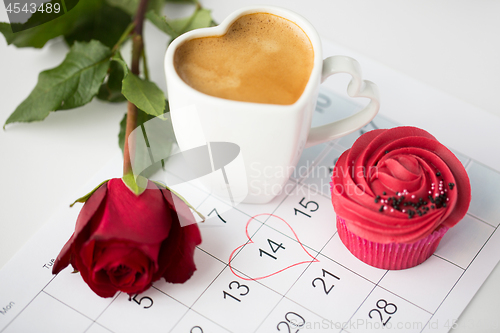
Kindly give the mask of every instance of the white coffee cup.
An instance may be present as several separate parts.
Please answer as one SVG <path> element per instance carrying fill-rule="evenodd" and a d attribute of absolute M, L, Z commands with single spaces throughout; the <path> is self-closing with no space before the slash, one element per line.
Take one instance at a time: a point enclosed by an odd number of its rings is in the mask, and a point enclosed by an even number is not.
<path fill-rule="evenodd" d="M 212 189 L 231 187 L 229 193 L 238 199 L 231 198 L 231 202 L 266 203 L 273 199 L 288 180 L 304 148 L 328 141 L 351 133 L 368 124 L 376 115 L 380 107 L 378 89 L 372 82 L 362 80 L 359 63 L 355 59 L 345 56 L 333 56 L 323 60 L 321 42 L 316 30 L 307 20 L 295 13 L 285 9 L 268 6 L 246 7 L 232 13 L 218 26 L 190 31 L 175 39 L 168 47 L 165 58 L 165 68 L 170 111 L 174 130 L 179 147 L 183 152 L 213 142 L 230 142 L 239 146 L 243 162 L 227 167 L 224 177 L 205 181 Z M 301 96 L 294 104 L 288 105 L 266 104 L 236 101 L 210 96 L 196 90 L 185 83 L 178 74 L 174 66 L 174 55 L 178 47 L 186 41 L 195 38 L 224 35 L 233 22 L 243 15 L 260 12 L 273 14 L 288 19 L 302 28 L 311 41 L 314 52 L 314 65 L 307 84 Z M 350 97 L 364 97 L 371 100 L 362 110 L 347 118 L 318 127 L 310 128 L 312 116 L 316 103 L 320 83 L 331 75 L 338 73 L 348 73 L 353 77 L 346 89 Z M 215 190 L 216 194 L 224 197 L 224 190 L 222 194 Z"/>

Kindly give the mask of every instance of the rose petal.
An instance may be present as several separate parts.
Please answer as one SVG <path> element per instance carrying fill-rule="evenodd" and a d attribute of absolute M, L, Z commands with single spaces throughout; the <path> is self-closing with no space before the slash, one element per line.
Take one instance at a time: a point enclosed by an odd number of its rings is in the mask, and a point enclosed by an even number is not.
<path fill-rule="evenodd" d="M 129 293 L 133 293 L 142 291 L 148 288 L 151 283 L 152 272 L 153 267 L 151 262 L 147 256 L 131 244 L 114 243 L 104 247 L 104 250 L 96 260 L 96 263 L 93 269 L 93 274 L 102 271 L 106 272 L 109 277 L 109 281 L 119 290 Z"/>
<path fill-rule="evenodd" d="M 88 266 L 84 265 L 80 256 L 75 254 L 72 259 L 72 265 L 79 270 L 81 277 L 94 292 L 101 297 L 113 297 L 119 290 L 110 283 L 109 278 L 106 274 L 102 272 L 97 276 L 91 273 L 90 268 L 93 266 Z M 95 242 L 87 242 L 85 246 L 87 253 L 93 253 Z"/>
<path fill-rule="evenodd" d="M 176 212 L 177 218 L 181 226 L 185 226 L 196 223 L 193 214 L 187 204 L 174 194 L 167 189 L 162 188 L 161 191 L 170 209 Z"/>
<path fill-rule="evenodd" d="M 197 224 L 195 224 L 182 227 L 176 225 L 173 237 L 170 237 L 165 243 L 165 247 L 162 249 L 159 261 L 165 264 L 165 269 L 162 275 L 167 282 L 176 283 L 183 283 L 189 279 L 196 269 L 194 261 L 194 252 L 196 245 L 201 244 L 201 238 Z"/>
<path fill-rule="evenodd" d="M 171 221 L 169 210 L 160 191 L 149 186 L 142 194 L 138 196 L 128 189 L 121 179 L 111 179 L 108 183 L 108 194 L 106 198 L 106 203 L 99 218 L 99 223 L 96 228 L 92 233 L 94 239 L 103 240 L 113 239 L 128 240 L 145 244 L 159 243 L 168 237 Z"/>
<path fill-rule="evenodd" d="M 66 267 L 67 267 L 71 260 L 72 249 L 74 241 L 87 226 L 89 222 L 99 208 L 105 197 L 107 193 L 107 187 L 105 182 L 93 193 L 85 203 L 82 208 L 77 219 L 75 227 L 75 231 L 63 248 L 56 259 L 52 271 L 53 274 L 56 274 Z"/>
<path fill-rule="evenodd" d="M 163 243 L 158 262 L 160 267 L 164 267 L 164 270 L 158 272 L 159 276 L 163 276 L 167 282 L 176 283 L 182 283 L 188 280 L 192 275 L 196 269 L 193 256 L 195 247 L 201 243 L 201 236 L 198 227 L 196 223 L 189 224 L 182 227 L 179 222 L 179 218 L 183 219 L 187 219 L 194 222 L 194 218 L 187 205 L 176 202 L 175 205 L 177 212 L 171 210 L 173 223 L 168 239 Z M 172 193 L 167 190 L 162 190 L 166 201 L 172 202 Z"/>

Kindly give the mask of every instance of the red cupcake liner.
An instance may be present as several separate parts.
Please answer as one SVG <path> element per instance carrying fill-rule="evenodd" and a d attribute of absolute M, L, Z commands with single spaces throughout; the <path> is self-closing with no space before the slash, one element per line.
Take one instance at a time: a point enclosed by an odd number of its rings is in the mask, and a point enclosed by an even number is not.
<path fill-rule="evenodd" d="M 388 244 L 373 242 L 360 237 L 348 230 L 343 218 L 337 216 L 337 230 L 341 240 L 350 252 L 356 257 L 367 264 L 378 268 L 392 270 L 399 270 L 413 267 L 419 265 L 431 256 L 435 251 L 440 241 L 449 228 L 447 227 L 440 227 L 428 236 L 414 243 L 388 243 Z"/>

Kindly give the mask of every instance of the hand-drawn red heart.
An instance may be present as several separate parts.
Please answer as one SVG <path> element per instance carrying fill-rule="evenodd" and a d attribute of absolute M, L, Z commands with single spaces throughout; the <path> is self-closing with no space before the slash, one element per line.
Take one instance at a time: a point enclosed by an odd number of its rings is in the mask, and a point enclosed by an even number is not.
<path fill-rule="evenodd" d="M 278 216 L 266 213 L 256 215 L 249 219 L 246 225 L 245 230 L 248 240 L 248 242 L 239 246 L 233 250 L 229 258 L 229 267 L 234 275 L 244 280 L 257 280 L 267 278 L 297 265 L 315 262 L 319 262 L 319 260 L 313 257 L 304 247 L 300 241 L 298 236 L 293 229 L 285 220 Z M 260 230 L 253 235 L 253 240 L 249 232 L 249 226 L 257 217 L 270 216 L 266 224 L 271 226 L 274 237 L 282 237 L 286 243 L 286 248 L 283 245 L 283 240 L 279 245 L 277 241 L 267 238 L 270 248 L 259 249 L 260 256 L 268 260 L 267 263 L 271 263 L 272 268 L 262 263 L 258 263 L 254 260 L 256 251 L 255 245 L 260 246 L 254 240 L 258 238 L 262 239 L 262 234 L 259 234 Z M 239 262 L 237 266 L 245 265 L 245 274 L 254 271 L 259 271 L 258 276 L 254 276 L 248 277 L 242 274 L 237 270 L 233 268 L 233 260 L 236 254 Z M 279 249 L 288 249 L 288 257 L 280 254 L 285 253 Z M 311 260 L 302 260 L 298 257 L 303 256 Z M 280 255 L 280 259 L 284 257 L 281 261 L 277 260 Z M 291 252 L 294 256 L 289 256 Z M 253 223 L 261 223 L 257 221 Z"/>

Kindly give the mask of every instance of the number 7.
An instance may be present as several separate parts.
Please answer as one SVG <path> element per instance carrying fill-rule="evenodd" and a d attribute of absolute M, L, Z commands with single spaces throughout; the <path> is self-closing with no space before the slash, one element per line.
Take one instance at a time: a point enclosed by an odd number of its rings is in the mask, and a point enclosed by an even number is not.
<path fill-rule="evenodd" d="M 219 214 L 216 209 L 217 208 L 212 209 L 208 215 L 209 217 L 214 211 L 216 214 L 219 218 L 219 219 L 223 221 L 223 223 L 227 223 L 226 222 Z"/>

